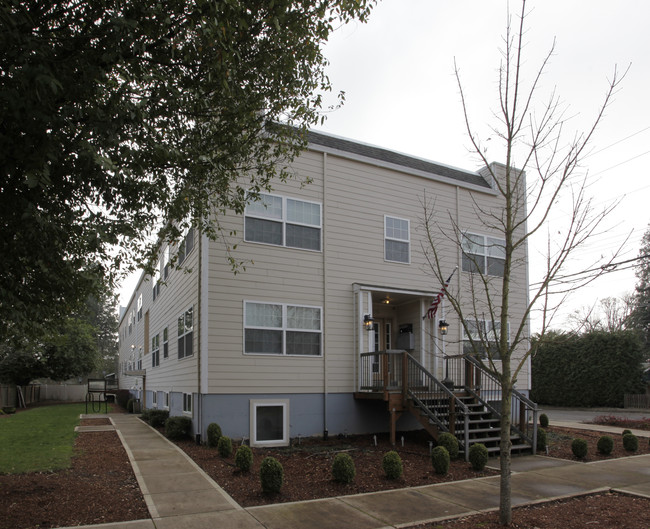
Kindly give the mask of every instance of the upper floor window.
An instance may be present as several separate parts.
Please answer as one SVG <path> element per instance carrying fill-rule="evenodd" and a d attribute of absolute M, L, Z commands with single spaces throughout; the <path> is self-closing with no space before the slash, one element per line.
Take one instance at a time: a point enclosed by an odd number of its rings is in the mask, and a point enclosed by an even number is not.
<path fill-rule="evenodd" d="M 167 280 L 169 275 L 170 263 L 169 265 L 170 259 L 170 249 L 167 245 L 163 253 L 162 264 L 162 270 L 163 280 Z"/>
<path fill-rule="evenodd" d="M 462 267 L 463 271 L 472 272 L 479 272 L 482 274 L 503 277 L 505 260 L 505 239 L 471 233 L 464 233 L 462 240 Z"/>
<path fill-rule="evenodd" d="M 168 358 L 168 352 L 169 348 L 168 339 L 168 329 L 166 326 L 163 331 L 163 358 Z"/>
<path fill-rule="evenodd" d="M 394 217 L 385 216 L 385 260 L 395 262 L 410 263 L 410 221 L 406 219 L 402 219 Z"/>
<path fill-rule="evenodd" d="M 152 368 L 160 366 L 160 336 L 161 335 L 157 334 L 152 337 Z"/>
<path fill-rule="evenodd" d="M 184 261 L 193 248 L 194 244 L 194 228 L 190 227 L 187 232 L 185 236 L 181 241 L 179 245 L 178 252 L 178 264 L 181 265 Z"/>
<path fill-rule="evenodd" d="M 321 251 L 321 207 L 319 203 L 303 201 L 291 198 L 266 194 L 262 194 L 259 200 L 248 205 L 245 212 L 245 240 L 251 242 L 258 242 L 281 246 Z"/>
<path fill-rule="evenodd" d="M 193 355 L 193 308 L 191 307 L 186 311 L 178 316 L 178 358 L 180 359 Z"/>
<path fill-rule="evenodd" d="M 152 278 L 152 300 L 155 301 L 158 296 L 160 292 L 160 271 L 161 261 L 159 261 L 157 266 L 154 271 L 154 274 Z"/>
<path fill-rule="evenodd" d="M 129 312 L 128 319 L 128 334 L 130 335 L 132 334 L 133 326 L 133 313 L 131 312 Z"/>
<path fill-rule="evenodd" d="M 493 322 L 489 320 L 466 320 L 467 331 L 463 326 L 463 354 L 472 354 L 476 353 L 480 358 L 488 358 L 488 354 L 492 360 L 499 360 L 501 357 L 498 348 L 498 343 L 501 337 L 501 326 L 500 322 Z M 507 340 L 509 345 L 509 323 L 506 332 L 508 333 Z"/>
<path fill-rule="evenodd" d="M 137 301 L 137 321 L 140 321 L 142 318 L 142 309 L 143 305 L 142 294 L 140 294 Z"/>
<path fill-rule="evenodd" d="M 244 349 L 245 353 L 285 355 L 321 356 L 321 309 L 317 307 L 300 306 L 270 303 L 245 302 L 244 315 L 245 326 Z"/>

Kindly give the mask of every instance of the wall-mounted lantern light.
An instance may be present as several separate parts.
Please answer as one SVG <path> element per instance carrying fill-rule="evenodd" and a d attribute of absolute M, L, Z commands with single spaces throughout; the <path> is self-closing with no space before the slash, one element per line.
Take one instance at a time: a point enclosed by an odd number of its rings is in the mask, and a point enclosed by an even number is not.
<path fill-rule="evenodd" d="M 441 335 L 447 335 L 448 331 L 448 325 L 446 321 L 444 320 L 440 320 L 439 323 L 439 327 Z"/>
<path fill-rule="evenodd" d="M 364 327 L 367 331 L 371 331 L 373 330 L 373 326 L 374 320 L 369 313 L 364 315 L 363 323 Z"/>

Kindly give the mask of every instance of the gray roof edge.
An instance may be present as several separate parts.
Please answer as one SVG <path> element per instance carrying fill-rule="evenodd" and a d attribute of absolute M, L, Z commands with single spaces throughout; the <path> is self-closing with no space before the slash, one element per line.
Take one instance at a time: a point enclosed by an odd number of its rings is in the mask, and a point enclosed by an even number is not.
<path fill-rule="evenodd" d="M 443 177 L 474 187 L 481 188 L 487 191 L 492 189 L 486 179 L 478 172 L 465 170 L 395 151 L 326 133 L 309 130 L 308 135 L 308 142 L 310 146 L 321 146 L 332 150 L 382 162 L 395 166 L 411 169 L 421 173 Z"/>

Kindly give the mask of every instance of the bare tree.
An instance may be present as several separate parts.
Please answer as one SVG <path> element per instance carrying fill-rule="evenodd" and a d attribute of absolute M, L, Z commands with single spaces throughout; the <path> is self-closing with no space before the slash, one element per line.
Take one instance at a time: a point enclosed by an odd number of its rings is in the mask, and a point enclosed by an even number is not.
<path fill-rule="evenodd" d="M 527 12 L 524 0 L 515 26 L 509 14 L 499 73 L 499 107 L 495 115 L 497 124 L 491 128 L 491 151 L 498 142 L 503 148 L 503 164 L 490 164 L 482 142 L 470 121 L 467 102 L 458 66 L 455 68 L 467 130 L 473 150 L 487 167 L 482 174 L 490 181 L 497 196 L 490 207 L 483 205 L 486 201 L 472 200 L 474 213 L 488 237 L 481 240 L 474 240 L 460 220 L 451 217 L 452 233 L 442 228 L 433 214 L 433 203 L 424 199 L 423 204 L 427 243 L 423 249 L 434 276 L 442 285 L 449 269 L 444 249 L 451 245 L 461 249 L 463 266 L 458 288 L 450 287 L 447 292 L 449 303 L 458 316 L 473 353 L 488 371 L 499 380 L 502 388 L 500 447 L 501 484 L 500 489 L 500 522 L 505 525 L 511 524 L 511 411 L 512 393 L 519 375 L 545 334 L 556 304 L 552 303 L 554 293 L 562 297 L 604 273 L 614 254 L 587 273 L 569 276 L 565 271 L 568 259 L 600 233 L 603 220 L 613 205 L 596 212 L 587 196 L 587 175 L 582 171 L 581 162 L 594 133 L 621 80 L 616 71 L 609 81 L 603 102 L 588 131 L 565 138 L 566 117 L 563 106 L 555 92 L 536 110 L 540 80 L 555 49 L 554 43 L 527 84 L 524 80 L 523 39 Z M 549 232 L 543 275 L 529 286 L 527 273 L 528 247 L 531 236 Z M 531 344 L 529 322 L 533 310 L 539 310 L 540 340 Z M 554 223 L 551 211 L 560 202 L 569 213 L 561 224 Z M 483 260 L 485 255 L 497 255 L 498 266 L 492 268 Z"/>
<path fill-rule="evenodd" d="M 568 320 L 572 323 L 573 331 L 579 333 L 583 332 L 602 331 L 613 332 L 623 330 L 628 328 L 631 314 L 634 304 L 634 296 L 629 293 L 619 297 L 608 297 L 601 300 L 589 307 L 587 306 L 577 309 L 569 315 Z"/>

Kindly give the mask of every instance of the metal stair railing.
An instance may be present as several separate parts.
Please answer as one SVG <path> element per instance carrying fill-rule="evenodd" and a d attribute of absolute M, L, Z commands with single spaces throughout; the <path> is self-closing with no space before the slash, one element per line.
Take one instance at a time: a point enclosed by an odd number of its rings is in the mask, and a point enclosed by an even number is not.
<path fill-rule="evenodd" d="M 501 418 L 501 397 L 503 393 L 501 382 L 481 365 L 480 361 L 470 354 L 447 357 L 447 378 L 452 379 L 455 386 L 462 387 L 496 417 Z M 511 429 L 515 432 L 532 447 L 532 453 L 536 454 L 538 407 L 534 402 L 517 390 L 513 388 L 511 399 Z"/>
<path fill-rule="evenodd" d="M 467 461 L 469 456 L 469 417 L 468 408 L 451 390 L 435 377 L 414 358 L 405 351 L 406 365 L 406 373 L 404 387 L 405 397 L 409 398 L 440 430 L 456 435 L 456 424 L 461 420 L 463 424 L 463 441 L 460 447 L 464 452 Z M 434 403 L 439 401 L 442 405 L 441 411 L 437 412 L 428 403 Z"/>

